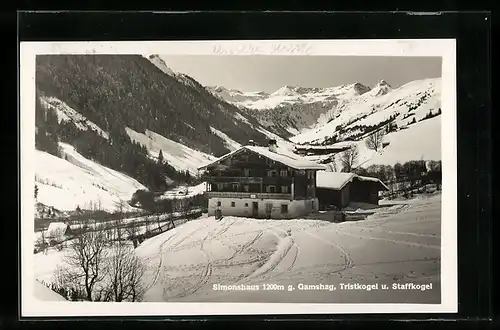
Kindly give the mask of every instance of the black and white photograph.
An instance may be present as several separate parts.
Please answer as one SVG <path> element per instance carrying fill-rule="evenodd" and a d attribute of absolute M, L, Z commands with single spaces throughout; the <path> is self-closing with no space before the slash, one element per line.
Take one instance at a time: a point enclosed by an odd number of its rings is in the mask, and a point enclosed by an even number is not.
<path fill-rule="evenodd" d="M 57 42 L 21 43 L 22 234 L 22 306 L 28 315 L 122 315 L 128 312 L 161 315 L 256 313 L 454 312 L 457 308 L 456 231 L 455 40 L 369 40 L 177 42 Z"/>

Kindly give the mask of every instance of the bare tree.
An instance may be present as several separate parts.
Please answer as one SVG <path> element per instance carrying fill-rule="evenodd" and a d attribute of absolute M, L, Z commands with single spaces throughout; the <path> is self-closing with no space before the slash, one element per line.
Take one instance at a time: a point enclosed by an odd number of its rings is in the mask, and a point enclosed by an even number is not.
<path fill-rule="evenodd" d="M 382 130 L 378 130 L 370 135 L 366 138 L 365 143 L 368 149 L 370 149 L 376 151 L 380 150 L 382 147 L 384 135 L 384 131 Z"/>
<path fill-rule="evenodd" d="M 151 230 L 151 224 L 154 220 L 152 216 L 151 215 L 147 215 L 145 218 L 145 233 L 147 237 Z"/>
<path fill-rule="evenodd" d="M 45 231 L 43 227 L 41 230 L 41 235 L 36 239 L 35 244 L 35 250 L 37 247 L 39 251 L 45 253 L 43 254 L 47 254 L 47 244 L 45 236 Z"/>
<path fill-rule="evenodd" d="M 332 156 L 330 160 L 332 161 L 326 165 L 329 167 L 329 168 L 331 172 L 337 172 L 338 170 L 338 168 L 336 158 L 335 156 Z"/>
<path fill-rule="evenodd" d="M 126 224 L 126 226 L 125 230 L 128 237 L 130 239 L 135 239 L 139 231 L 139 229 L 135 220 L 133 220 Z"/>
<path fill-rule="evenodd" d="M 340 163 L 342 166 L 342 172 L 352 172 L 354 165 L 355 164 L 357 160 L 359 155 L 358 150 L 356 146 L 352 146 L 352 147 L 342 153 L 340 159 Z"/>
<path fill-rule="evenodd" d="M 71 287 L 78 291 L 84 292 L 86 300 L 92 301 L 94 297 L 95 287 L 101 283 L 105 277 L 106 272 L 104 268 L 104 261 L 107 256 L 106 245 L 105 232 L 96 226 L 96 227 L 77 236 L 69 245 L 68 253 L 63 257 L 64 267 L 59 270 L 56 281 L 62 286 Z"/>
<path fill-rule="evenodd" d="M 108 259 L 107 271 L 108 277 L 106 293 L 103 297 L 103 301 L 113 301 L 117 302 L 128 301 L 132 302 L 141 300 L 144 292 L 144 288 L 142 282 L 145 269 L 140 259 L 136 256 L 132 247 L 119 241 L 114 244 L 109 258 Z"/>
<path fill-rule="evenodd" d="M 116 203 L 117 211 L 116 210 L 117 215 L 117 218 L 115 222 L 115 234 L 117 241 L 121 241 L 123 237 L 123 228 L 124 224 L 125 212 L 126 202 L 124 201 L 120 201 Z"/>

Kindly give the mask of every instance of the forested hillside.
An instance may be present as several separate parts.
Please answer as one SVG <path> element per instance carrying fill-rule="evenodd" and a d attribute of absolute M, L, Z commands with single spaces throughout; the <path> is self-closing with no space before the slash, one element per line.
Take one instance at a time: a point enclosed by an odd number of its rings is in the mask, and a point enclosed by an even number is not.
<path fill-rule="evenodd" d="M 124 127 L 129 127 L 141 133 L 147 129 L 197 150 L 218 156 L 229 152 L 223 140 L 211 131 L 211 127 L 215 128 L 240 143 L 245 144 L 251 139 L 261 143 L 265 142 L 266 136 L 254 128 L 259 126 L 257 121 L 237 108 L 215 97 L 193 79 L 185 79 L 181 81 L 163 72 L 144 57 L 137 55 L 49 55 L 37 57 L 37 66 L 36 81 L 38 90 L 45 95 L 57 97 L 107 132 L 121 132 Z M 123 138 L 114 133 L 116 139 Z"/>
<path fill-rule="evenodd" d="M 177 171 L 161 159 L 157 160 L 149 157 L 146 147 L 131 141 L 124 128 L 115 125 L 104 138 L 98 131 L 89 128 L 83 129 L 78 128 L 73 121 L 58 121 L 57 115 L 52 109 L 43 107 L 37 94 L 36 103 L 36 132 L 35 141 L 36 149 L 47 152 L 56 156 L 61 156 L 58 146 L 58 142 L 65 142 L 73 145 L 78 152 L 85 157 L 112 169 L 122 172 L 134 178 L 152 190 L 163 190 L 167 188 L 168 178 L 178 182 L 191 182 L 193 179 L 188 172 Z"/>

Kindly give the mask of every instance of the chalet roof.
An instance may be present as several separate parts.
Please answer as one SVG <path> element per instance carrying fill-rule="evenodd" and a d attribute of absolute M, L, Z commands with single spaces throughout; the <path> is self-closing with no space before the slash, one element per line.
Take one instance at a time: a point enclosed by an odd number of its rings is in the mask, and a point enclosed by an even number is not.
<path fill-rule="evenodd" d="M 231 152 L 199 168 L 199 169 L 203 169 L 213 164 L 217 163 L 238 153 L 244 150 L 248 150 L 275 161 L 295 169 L 302 170 L 312 169 L 319 170 L 325 170 L 325 166 L 316 163 L 308 160 L 300 156 L 288 151 L 278 148 L 276 152 L 270 151 L 268 147 L 256 146 L 250 146 L 246 145 L 248 146 L 243 146 L 238 149 Z"/>
<path fill-rule="evenodd" d="M 64 234 L 68 227 L 68 225 L 62 222 L 51 222 L 47 230 L 47 233 L 56 233 L 58 232 Z"/>
<path fill-rule="evenodd" d="M 317 171 L 316 183 L 318 188 L 338 190 L 342 189 L 347 183 L 352 182 L 355 178 L 362 181 L 371 181 L 380 183 L 383 189 L 389 190 L 387 186 L 383 182 L 377 178 L 360 176 L 356 174 L 352 173 L 343 173 L 335 172 Z"/>
<path fill-rule="evenodd" d="M 339 190 L 343 188 L 347 183 L 352 181 L 355 175 L 354 173 L 344 173 L 334 172 L 318 171 L 316 174 L 316 184 L 318 188 L 322 188 Z"/>
<path fill-rule="evenodd" d="M 386 184 L 381 181 L 381 180 L 377 178 L 361 176 L 357 176 L 357 179 L 363 181 L 371 181 L 380 183 L 385 190 L 389 190 L 389 189 Z"/>

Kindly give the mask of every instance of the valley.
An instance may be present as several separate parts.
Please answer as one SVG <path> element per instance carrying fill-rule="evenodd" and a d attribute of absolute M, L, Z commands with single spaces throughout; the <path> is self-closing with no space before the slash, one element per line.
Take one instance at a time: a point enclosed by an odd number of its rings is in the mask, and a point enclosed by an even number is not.
<path fill-rule="evenodd" d="M 371 86 L 355 81 L 329 87 L 284 85 L 273 92 L 243 91 L 220 85 L 205 85 L 189 75 L 173 70 L 161 55 L 147 55 L 45 55 L 37 57 L 34 168 L 34 215 L 35 274 L 38 282 L 58 284 L 58 293 L 68 299 L 69 291 L 55 277 L 65 254 L 87 234 L 102 247 L 103 265 L 113 268 L 109 262 L 126 248 L 135 263 L 145 266 L 139 286 L 145 296 L 133 296 L 132 301 L 174 302 L 329 302 L 440 303 L 441 195 L 441 78 L 420 79 L 393 86 L 383 78 Z M 381 181 L 386 190 L 374 192 L 381 205 L 354 207 L 352 203 L 335 210 L 315 210 L 313 201 L 310 216 L 277 221 L 210 214 L 206 191 L 232 196 L 248 208 L 255 204 L 240 197 L 259 199 L 246 184 L 253 180 L 263 196 L 272 196 L 282 214 L 289 210 L 282 204 L 295 196 L 279 180 L 291 173 L 304 176 L 310 167 L 304 192 L 317 189 L 316 170 L 350 173 L 366 177 L 364 182 Z M 378 291 L 370 295 L 360 291 L 314 292 L 271 292 L 263 293 L 213 290 L 215 284 L 261 285 L 274 282 L 297 287 L 305 283 L 316 285 L 327 283 L 335 286 L 356 281 L 387 284 L 405 281 L 420 284 L 433 283 L 433 290 L 410 293 Z M 270 155 L 264 164 L 307 164 L 276 172 L 268 171 L 256 179 L 248 173 L 240 176 L 229 175 L 228 186 L 222 181 L 214 186 L 201 168 L 249 145 L 262 153 L 253 155 L 258 162 Z M 61 300 L 38 285 L 36 289 L 41 300 Z M 56 239 L 47 232 L 54 224 L 69 232 Z M 338 214 L 358 216 L 363 220 L 336 223 Z M 219 172 L 212 175 L 221 177 L 232 163 L 218 162 Z M 79 290 L 71 300 L 93 300 Z M 262 181 L 275 180 L 269 189 L 264 191 Z M 291 187 L 302 182 L 290 176 Z M 109 294 L 95 300 L 113 301 Z M 220 210 L 220 200 L 212 203 Z"/>

